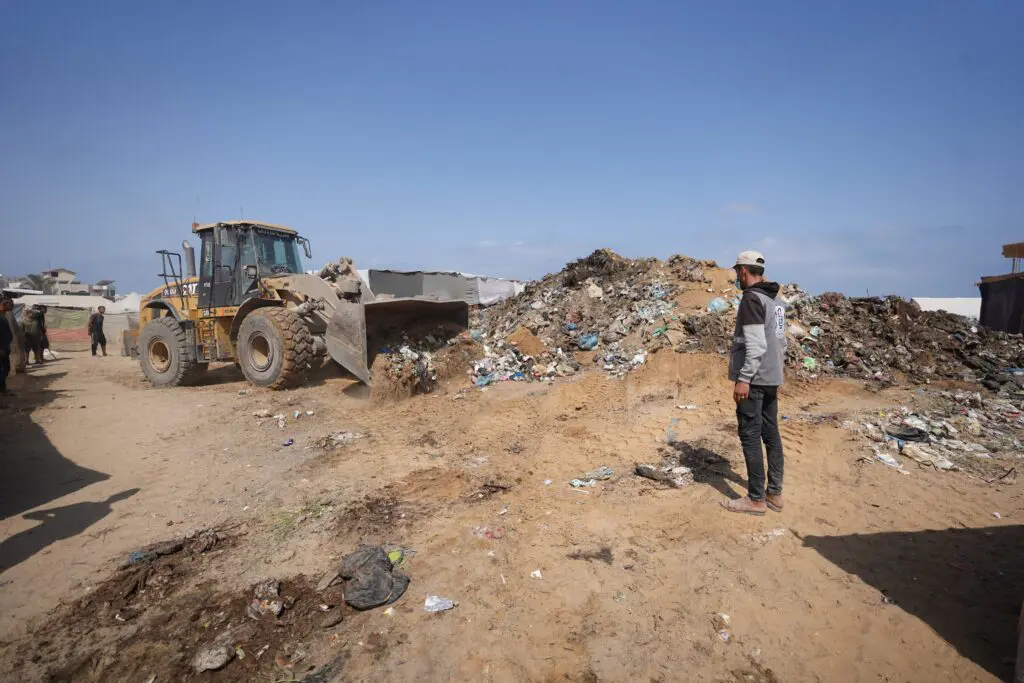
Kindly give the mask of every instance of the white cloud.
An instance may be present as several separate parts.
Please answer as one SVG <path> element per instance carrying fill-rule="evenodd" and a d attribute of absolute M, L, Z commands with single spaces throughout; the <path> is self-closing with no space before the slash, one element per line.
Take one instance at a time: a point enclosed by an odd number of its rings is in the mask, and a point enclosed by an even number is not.
<path fill-rule="evenodd" d="M 477 246 L 481 248 L 488 249 L 495 248 L 501 246 L 497 241 L 491 240 L 484 240 L 479 242 Z"/>

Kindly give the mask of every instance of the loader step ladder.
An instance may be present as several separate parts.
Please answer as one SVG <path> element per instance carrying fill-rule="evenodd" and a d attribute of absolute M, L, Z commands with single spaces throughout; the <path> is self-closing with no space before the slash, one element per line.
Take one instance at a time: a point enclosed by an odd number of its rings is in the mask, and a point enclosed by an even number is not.
<path fill-rule="evenodd" d="M 181 308 L 185 309 L 185 294 L 182 279 L 182 258 L 180 254 L 166 250 L 159 250 L 155 253 L 162 255 L 162 271 L 159 275 L 165 281 L 165 292 L 172 296 L 178 296 Z"/>

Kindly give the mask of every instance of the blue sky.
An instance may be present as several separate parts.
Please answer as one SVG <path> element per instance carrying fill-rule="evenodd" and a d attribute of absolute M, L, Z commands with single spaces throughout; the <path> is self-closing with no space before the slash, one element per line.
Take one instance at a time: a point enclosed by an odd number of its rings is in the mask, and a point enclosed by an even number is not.
<path fill-rule="evenodd" d="M 512 277 L 536 277 L 603 245 L 631 256 L 685 254 L 726 261 L 743 248 L 762 248 L 774 277 L 816 290 L 972 297 L 977 276 L 1008 271 L 999 247 L 1024 235 L 1024 3 L 924 1 L 508 2 L 32 2 L 15 0 L 0 4 L 0 272 L 14 274 L 59 265 L 77 270 L 84 279 L 115 278 L 121 291 L 154 288 L 159 265 L 154 250 L 178 246 L 195 214 L 201 222 L 244 217 L 293 225 L 313 240 L 315 266 L 344 253 L 364 267 L 455 269 Z"/>

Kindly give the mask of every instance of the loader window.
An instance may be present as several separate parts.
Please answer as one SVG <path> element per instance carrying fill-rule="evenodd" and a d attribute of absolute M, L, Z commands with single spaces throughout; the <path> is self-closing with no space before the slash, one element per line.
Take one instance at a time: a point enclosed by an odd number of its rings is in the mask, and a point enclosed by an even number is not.
<path fill-rule="evenodd" d="M 261 275 L 270 275 L 278 273 L 302 273 L 302 266 L 295 237 L 290 235 L 260 230 L 256 230 L 254 235 L 255 239 L 255 246 Z"/>

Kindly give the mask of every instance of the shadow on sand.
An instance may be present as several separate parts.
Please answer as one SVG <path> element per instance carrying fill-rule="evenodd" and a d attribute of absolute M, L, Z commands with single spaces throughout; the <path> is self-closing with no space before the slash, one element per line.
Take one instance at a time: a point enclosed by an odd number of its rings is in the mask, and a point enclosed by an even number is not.
<path fill-rule="evenodd" d="M 741 498 L 746 489 L 747 483 L 746 479 L 734 471 L 729 460 L 707 447 L 698 443 L 690 443 L 685 441 L 675 440 L 667 448 L 678 456 L 680 465 L 688 467 L 692 470 L 694 482 L 709 485 L 731 500 Z M 738 493 L 729 483 L 731 482 L 743 487 L 743 493 Z"/>
<path fill-rule="evenodd" d="M 63 456 L 50 441 L 41 425 L 32 419 L 32 412 L 66 394 L 50 387 L 68 373 L 44 367 L 18 378 L 12 389 L 17 392 L 6 408 L 0 411 L 0 464 L 3 474 L 0 478 L 0 518 L 8 519 L 107 479 L 110 475 L 79 466 Z M 0 542 L 0 573 L 20 563 L 59 540 L 75 536 L 110 513 L 112 504 L 135 494 L 139 490 L 133 489 L 112 496 L 101 502 L 84 502 L 25 513 L 22 518 L 42 522 Z M 67 408 L 74 411 L 78 406 L 71 405 Z"/>
<path fill-rule="evenodd" d="M 827 537 L 806 536 L 803 542 L 840 568 L 857 576 L 895 602 L 895 608 L 902 609 L 922 620 L 962 654 L 1002 680 L 1011 680 L 1016 649 L 1018 617 L 1024 598 L 1024 525 L 985 528 L 883 533 Z"/>
<path fill-rule="evenodd" d="M 0 572 L 21 563 L 55 542 L 76 536 L 111 513 L 113 504 L 125 500 L 138 493 L 140 489 L 134 488 L 112 495 L 103 501 L 95 502 L 88 501 L 25 513 L 22 518 L 41 522 L 41 524 L 16 534 L 0 543 Z"/>
<path fill-rule="evenodd" d="M 107 474 L 82 467 L 67 459 L 51 444 L 42 427 L 31 419 L 32 411 L 62 396 L 62 392 L 49 388 L 53 383 L 68 374 L 64 372 L 53 372 L 49 374 L 28 374 L 12 388 L 18 394 L 10 400 L 10 406 L 0 412 L 0 464 L 3 474 L 0 478 L 0 518 L 7 518 L 72 493 L 92 484 L 110 478 Z"/>

